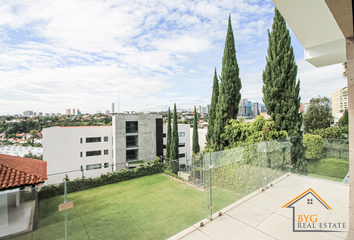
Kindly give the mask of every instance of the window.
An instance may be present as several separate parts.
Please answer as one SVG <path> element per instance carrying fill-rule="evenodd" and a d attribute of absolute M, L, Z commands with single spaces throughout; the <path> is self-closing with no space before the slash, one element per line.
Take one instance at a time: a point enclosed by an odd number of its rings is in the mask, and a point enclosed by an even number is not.
<path fill-rule="evenodd" d="M 133 148 L 138 147 L 138 136 L 136 135 L 132 136 L 126 136 L 126 148 Z"/>
<path fill-rule="evenodd" d="M 138 155 L 138 149 L 134 149 L 136 150 L 126 150 L 126 159 L 127 163 L 129 161 L 139 160 Z"/>
<path fill-rule="evenodd" d="M 104 155 L 108 155 L 108 150 L 104 150 Z"/>
<path fill-rule="evenodd" d="M 81 158 L 83 154 L 81 153 L 83 152 L 80 152 L 80 156 Z"/>
<path fill-rule="evenodd" d="M 164 143 L 163 148 L 164 149 L 166 149 L 166 145 Z"/>
<path fill-rule="evenodd" d="M 102 168 L 102 164 L 92 164 L 90 165 L 86 165 L 86 170 L 102 169 L 100 168 Z"/>
<path fill-rule="evenodd" d="M 185 157 L 185 153 L 181 153 L 183 154 L 179 154 L 179 158 L 181 158 Z"/>
<path fill-rule="evenodd" d="M 101 137 L 94 137 L 90 138 L 86 138 L 86 143 L 97 142 L 101 142 Z"/>
<path fill-rule="evenodd" d="M 185 147 L 185 143 L 179 143 L 179 147 Z"/>
<path fill-rule="evenodd" d="M 80 143 L 82 143 L 82 138 L 80 138 Z"/>
<path fill-rule="evenodd" d="M 185 137 L 185 132 L 178 132 L 178 137 Z"/>
<path fill-rule="evenodd" d="M 104 142 L 108 142 L 108 136 L 105 136 L 104 138 Z"/>
<path fill-rule="evenodd" d="M 104 168 L 108 168 L 109 167 L 109 163 L 104 163 Z"/>
<path fill-rule="evenodd" d="M 166 133 L 163 133 L 163 137 L 165 138 L 166 137 Z"/>
<path fill-rule="evenodd" d="M 101 150 L 98 150 L 94 151 L 87 151 L 86 153 L 86 157 L 91 156 L 96 156 L 101 155 Z"/>
<path fill-rule="evenodd" d="M 138 131 L 138 121 L 126 121 L 126 133 L 137 133 Z"/>

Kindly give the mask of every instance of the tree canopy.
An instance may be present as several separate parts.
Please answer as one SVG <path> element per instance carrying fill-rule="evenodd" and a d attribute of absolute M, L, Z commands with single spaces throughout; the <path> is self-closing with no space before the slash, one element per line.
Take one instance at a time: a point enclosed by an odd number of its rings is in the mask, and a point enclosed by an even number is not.
<path fill-rule="evenodd" d="M 313 131 L 317 129 L 322 129 L 330 127 L 333 122 L 333 117 L 331 113 L 331 111 L 330 100 L 326 97 L 319 97 L 321 96 L 313 98 L 310 100 L 310 106 L 307 112 L 304 116 L 304 130 L 306 133 L 310 133 Z"/>

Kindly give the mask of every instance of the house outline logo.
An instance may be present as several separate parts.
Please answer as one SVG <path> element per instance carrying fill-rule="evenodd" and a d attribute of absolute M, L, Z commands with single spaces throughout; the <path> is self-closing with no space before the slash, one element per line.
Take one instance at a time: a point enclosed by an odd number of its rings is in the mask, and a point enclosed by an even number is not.
<path fill-rule="evenodd" d="M 310 188 L 304 192 L 287 203 L 281 208 L 292 208 L 293 214 L 293 232 L 341 232 L 343 231 L 333 230 L 325 230 L 320 226 L 328 226 L 324 224 L 329 224 L 329 226 L 336 226 L 335 228 L 339 229 L 338 228 L 336 224 L 332 225 L 334 223 L 319 223 L 320 229 L 316 230 L 297 230 L 295 226 L 296 226 L 295 215 L 296 217 L 295 210 L 296 206 L 293 206 L 302 199 L 309 195 L 311 195 L 327 210 L 332 210 L 332 209 L 312 188 Z M 340 223 L 342 224 L 342 228 L 346 228 L 346 223 Z M 308 204 L 313 204 L 312 203 L 312 199 L 310 203 L 308 199 Z M 316 223 L 317 221 L 317 214 L 316 216 Z M 310 218 L 310 215 L 308 215 L 308 218 Z M 307 222 L 307 217 L 306 219 L 306 224 Z M 340 229 L 340 225 L 339 223 L 339 227 Z M 345 229 L 342 230 L 346 231 Z M 297 224 L 302 224 L 300 223 L 299 223 Z"/>

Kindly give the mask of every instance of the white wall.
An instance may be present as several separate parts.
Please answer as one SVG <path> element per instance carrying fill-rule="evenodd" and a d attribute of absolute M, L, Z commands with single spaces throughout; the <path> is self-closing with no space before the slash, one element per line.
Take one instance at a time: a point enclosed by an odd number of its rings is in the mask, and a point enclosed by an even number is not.
<path fill-rule="evenodd" d="M 89 127 L 59 127 L 43 128 L 43 160 L 47 162 L 47 169 L 48 179 L 46 183 L 50 184 L 62 182 L 67 171 L 75 171 L 68 174 L 70 181 L 78 177 L 82 178 L 81 166 L 83 166 L 85 177 L 97 177 L 104 173 L 111 172 L 111 167 L 107 168 L 104 168 L 104 163 L 108 163 L 111 165 L 113 161 L 112 154 L 112 126 L 93 126 Z M 102 163 L 102 169 L 86 170 L 86 165 L 97 164 Z M 86 157 L 86 151 L 93 151 L 96 150 L 101 150 L 101 156 L 90 156 Z M 101 142 L 86 143 L 86 137 L 101 137 Z M 104 137 L 108 135 L 108 142 L 104 142 Z M 108 155 L 104 155 L 104 150 L 108 150 Z M 80 138 L 82 138 L 82 143 L 80 143 Z M 79 156 L 82 151 L 82 157 Z"/>
<path fill-rule="evenodd" d="M 189 124 L 178 124 L 178 132 L 184 132 L 185 134 L 185 136 L 183 137 L 179 137 L 179 143 L 185 143 L 185 147 L 179 147 L 179 152 L 180 154 L 185 153 L 187 158 L 191 158 L 192 154 L 191 141 L 191 129 Z M 167 125 L 163 125 L 163 133 L 166 134 L 167 134 Z M 186 158 L 184 157 L 185 158 L 180 158 L 180 164 L 184 164 L 186 162 Z M 166 137 L 164 137 L 163 140 L 163 144 L 166 145 Z M 163 149 L 163 153 L 165 156 L 166 152 L 166 149 Z M 172 129 L 172 123 L 171 125 L 171 131 Z"/>

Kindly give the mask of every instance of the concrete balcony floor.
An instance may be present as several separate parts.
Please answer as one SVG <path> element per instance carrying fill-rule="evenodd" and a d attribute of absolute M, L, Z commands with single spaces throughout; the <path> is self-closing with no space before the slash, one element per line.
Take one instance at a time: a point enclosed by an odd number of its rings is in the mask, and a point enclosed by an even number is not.
<path fill-rule="evenodd" d="M 290 240 L 294 239 L 309 240 L 346 239 L 349 216 L 349 185 L 341 183 L 293 174 L 289 174 L 282 177 L 273 182 L 273 185 L 264 191 L 260 190 L 256 191 L 222 210 L 222 215 L 214 214 L 212 222 L 206 219 L 202 221 L 206 224 L 200 228 L 200 222 L 190 227 L 170 238 L 170 240 L 175 240 L 179 239 L 186 240 L 224 240 L 228 239 L 237 240 Z M 281 208 L 290 201 L 308 190 L 310 188 L 320 196 L 320 198 L 332 209 L 327 209 L 317 200 L 310 193 L 295 203 L 295 225 L 296 230 L 314 230 L 317 232 L 293 232 L 293 208 Z M 315 228 L 298 229 L 298 215 L 316 215 L 312 220 L 318 219 Z M 319 222 L 332 223 L 346 223 L 344 228 L 323 229 L 319 227 Z M 327 232 L 326 230 L 342 231 L 340 232 Z"/>

